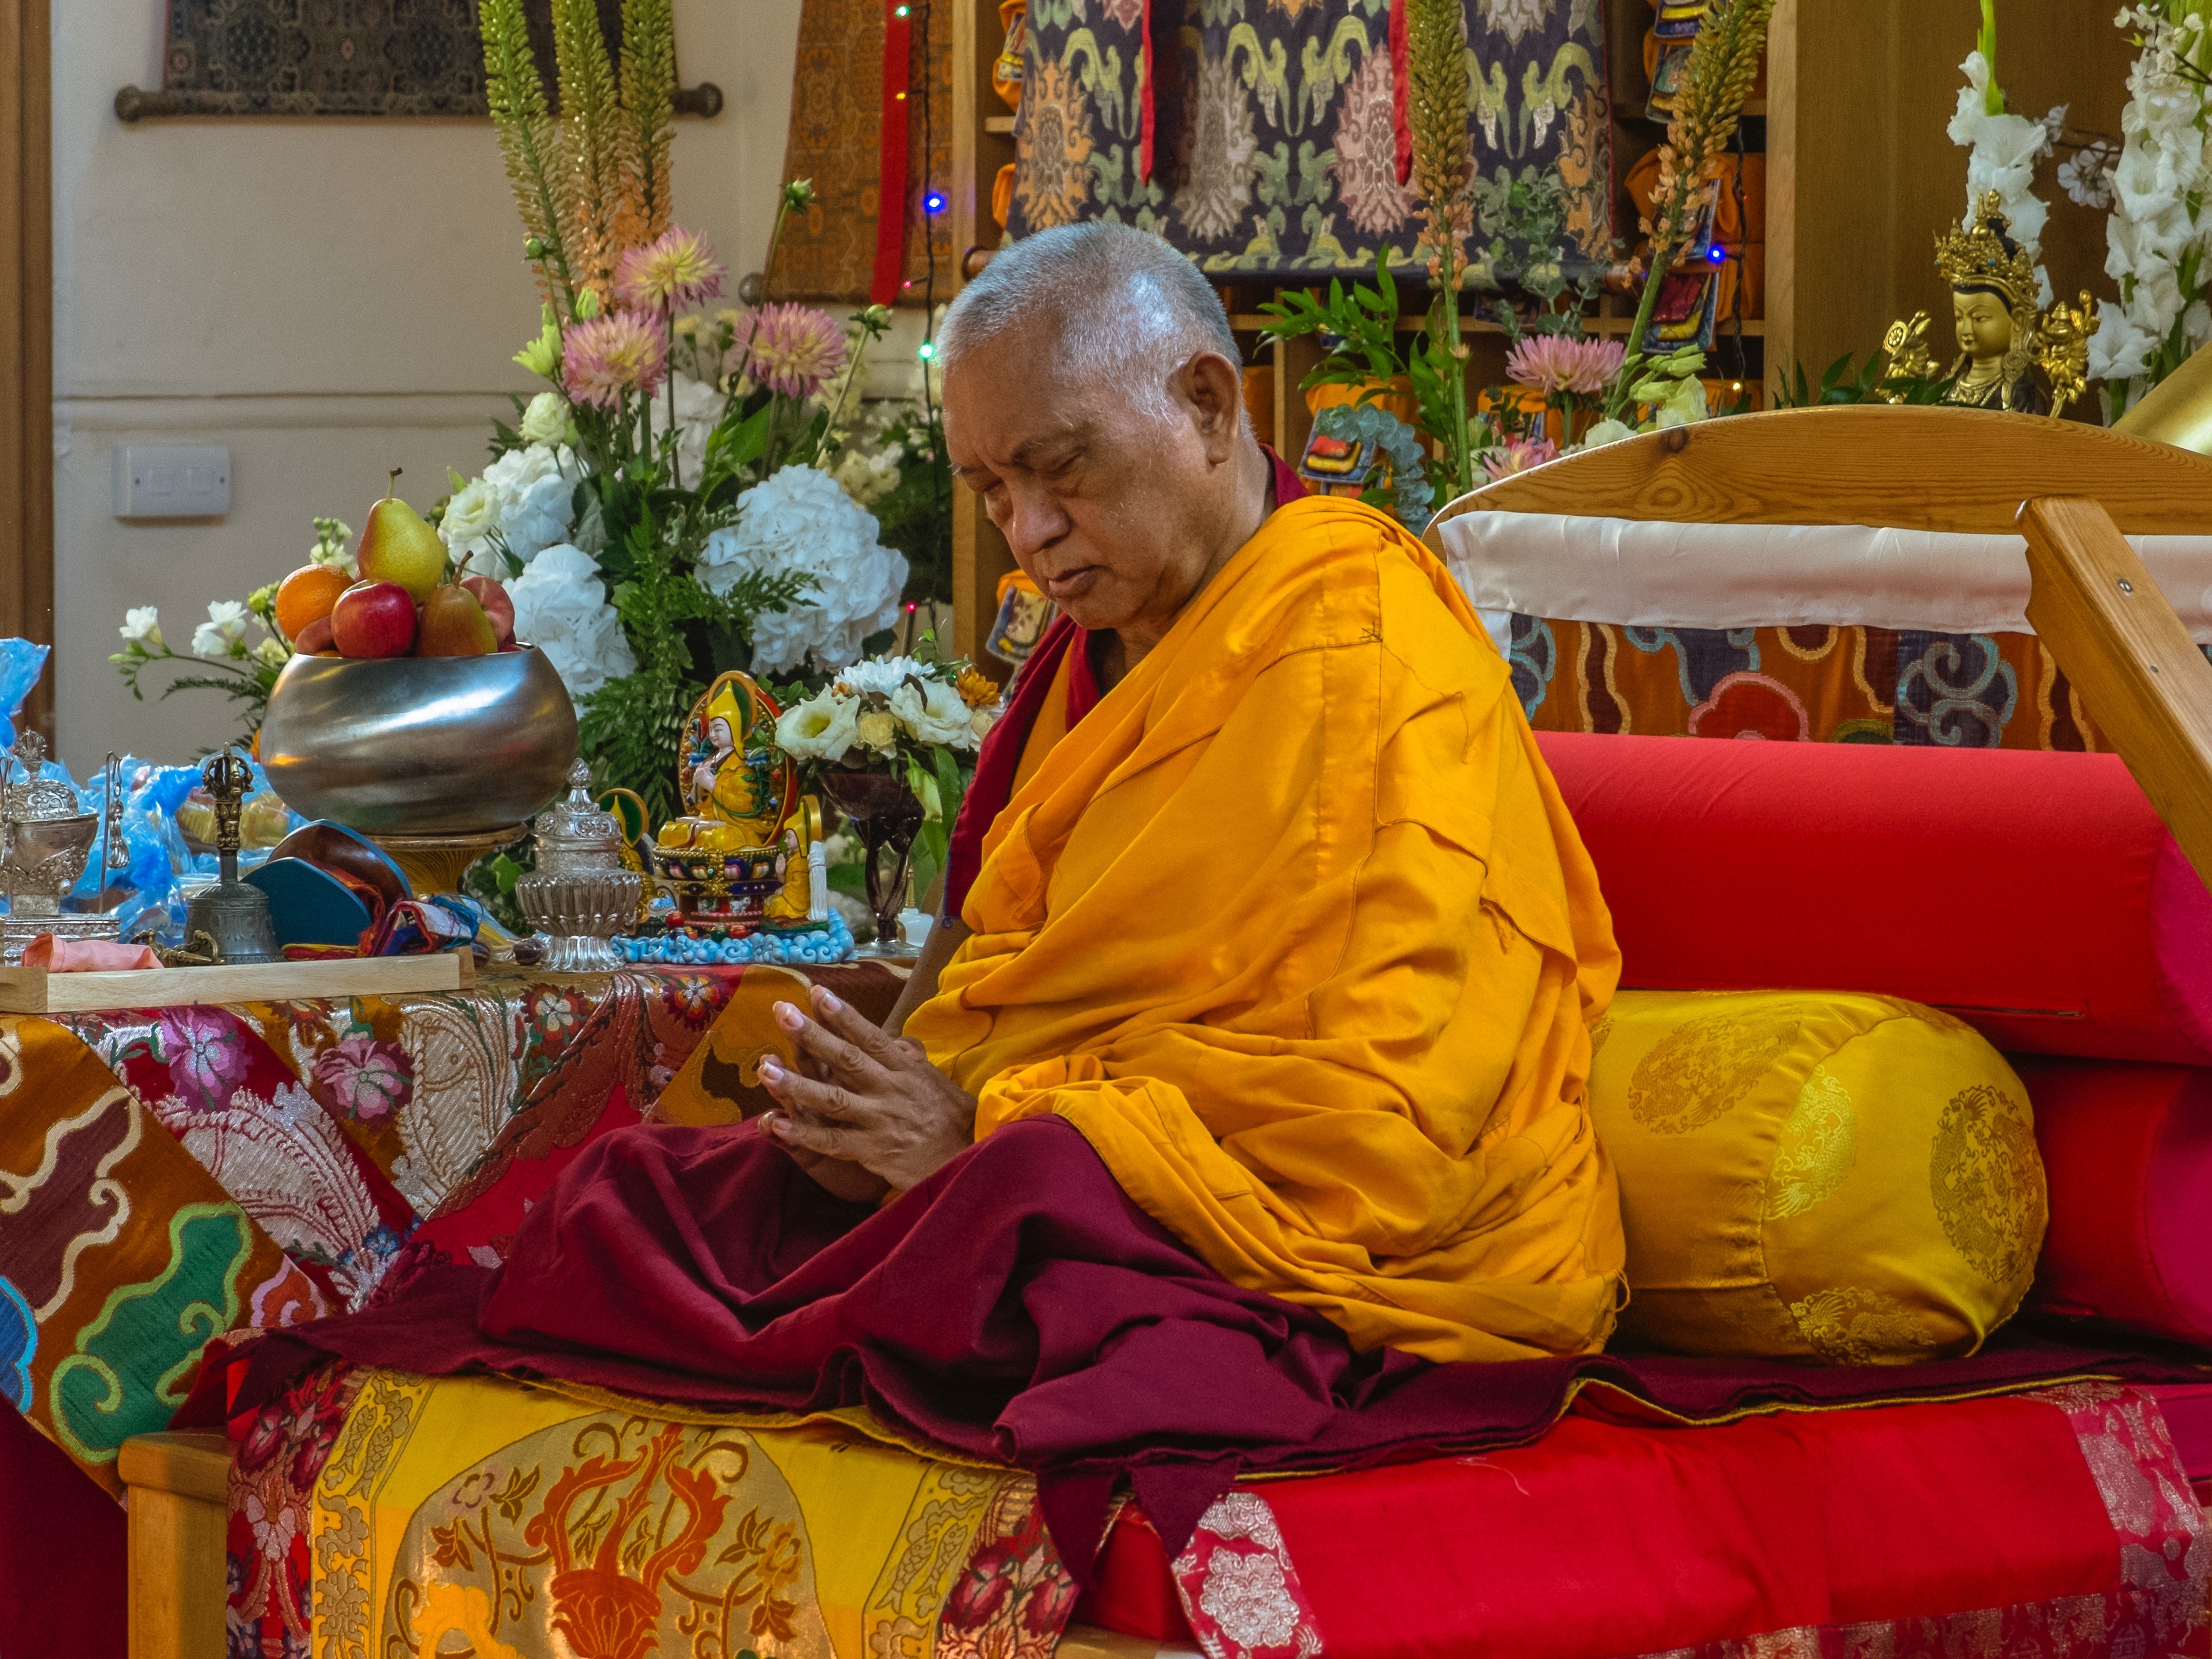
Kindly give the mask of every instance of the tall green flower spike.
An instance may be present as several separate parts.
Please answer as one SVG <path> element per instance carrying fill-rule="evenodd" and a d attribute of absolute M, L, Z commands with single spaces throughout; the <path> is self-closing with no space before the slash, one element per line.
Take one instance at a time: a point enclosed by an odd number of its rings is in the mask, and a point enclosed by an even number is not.
<path fill-rule="evenodd" d="M 533 267 L 544 300 L 564 313 L 569 308 L 573 283 L 562 234 L 567 176 L 560 135 L 550 115 L 544 87 L 530 44 L 521 0 L 483 0 L 480 18 L 485 52 L 487 99 L 510 185 L 526 232 L 526 252 Z"/>
<path fill-rule="evenodd" d="M 672 216 L 671 155 L 675 71 L 672 0 L 623 0 L 622 9 L 621 96 L 623 123 L 623 222 L 618 228 L 621 246 L 632 246 L 653 240 L 667 228 Z"/>
<path fill-rule="evenodd" d="M 616 224 L 622 198 L 623 137 L 613 70 L 594 0 L 553 0 L 552 21 L 568 188 L 562 237 L 574 286 L 591 289 L 604 301 L 611 296 L 613 271 L 619 249 Z"/>

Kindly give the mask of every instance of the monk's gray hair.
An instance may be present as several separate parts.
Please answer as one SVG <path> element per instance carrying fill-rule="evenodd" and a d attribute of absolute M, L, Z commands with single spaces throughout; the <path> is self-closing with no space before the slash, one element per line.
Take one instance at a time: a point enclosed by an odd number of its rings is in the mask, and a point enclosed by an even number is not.
<path fill-rule="evenodd" d="M 949 374 L 969 350 L 1009 329 L 1043 323 L 1057 338 L 1057 368 L 1081 380 L 1108 379 L 1123 384 L 1156 406 L 1167 406 L 1166 376 L 1199 351 L 1218 352 L 1236 365 L 1242 360 L 1220 296 L 1192 262 L 1158 237 L 1127 224 L 1092 222 L 1043 230 L 1001 247 L 952 302 L 939 331 L 936 347 L 942 368 Z"/>

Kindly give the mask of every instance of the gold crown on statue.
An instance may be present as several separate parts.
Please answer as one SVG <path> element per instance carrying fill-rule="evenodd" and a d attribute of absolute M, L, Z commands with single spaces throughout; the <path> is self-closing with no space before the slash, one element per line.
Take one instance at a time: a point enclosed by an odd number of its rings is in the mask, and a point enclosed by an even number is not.
<path fill-rule="evenodd" d="M 1936 236 L 1936 262 L 1941 276 L 1954 290 L 1974 288 L 1991 288 L 2006 298 L 2008 311 L 2033 306 L 2039 292 L 2034 262 L 2027 250 L 2010 242 L 1999 192 L 1991 189 L 1980 198 L 1971 229 L 1954 228 Z"/>

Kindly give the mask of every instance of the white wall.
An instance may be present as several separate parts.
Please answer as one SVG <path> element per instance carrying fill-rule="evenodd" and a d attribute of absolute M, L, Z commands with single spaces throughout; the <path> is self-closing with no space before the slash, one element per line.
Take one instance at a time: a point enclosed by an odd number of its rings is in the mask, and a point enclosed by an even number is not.
<path fill-rule="evenodd" d="M 392 465 L 405 467 L 403 492 L 422 507 L 446 493 L 445 469 L 479 470 L 492 417 L 531 382 L 507 358 L 536 329 L 536 302 L 492 132 L 487 121 L 260 119 L 118 123 L 112 102 L 120 86 L 159 87 L 161 0 L 53 0 L 56 320 L 58 727 L 62 757 L 81 771 L 110 748 L 179 759 L 235 730 L 219 700 L 200 692 L 135 705 L 108 661 L 126 607 L 154 603 L 179 647 L 212 598 L 236 599 L 301 563 L 318 513 L 359 525 Z M 719 83 L 728 101 L 719 118 L 679 120 L 674 164 L 678 218 L 709 234 L 736 273 L 759 267 L 781 179 L 799 0 L 675 0 L 682 79 Z M 220 522 L 124 523 L 111 512 L 110 449 L 128 442 L 221 443 L 232 450 L 232 511 Z"/>

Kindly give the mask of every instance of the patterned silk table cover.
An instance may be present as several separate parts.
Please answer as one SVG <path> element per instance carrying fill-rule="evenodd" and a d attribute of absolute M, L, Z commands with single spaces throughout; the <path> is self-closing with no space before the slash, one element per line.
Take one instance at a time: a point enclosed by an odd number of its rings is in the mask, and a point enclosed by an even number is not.
<path fill-rule="evenodd" d="M 608 1113 L 637 1117 L 732 1000 L 756 1000 L 764 1031 L 772 1004 L 802 988 L 798 975 L 772 968 L 550 975 L 491 972 L 467 992 L 0 1019 L 0 1395 L 111 1492 L 121 1492 L 114 1462 L 125 1438 L 163 1428 L 189 1390 L 208 1340 L 238 1328 L 278 1327 L 362 1305 L 422 1224 L 491 1186 L 519 1162 L 537 1162 L 544 1184 Z M 874 968 L 821 971 L 864 1008 L 887 1000 L 888 972 Z"/>

